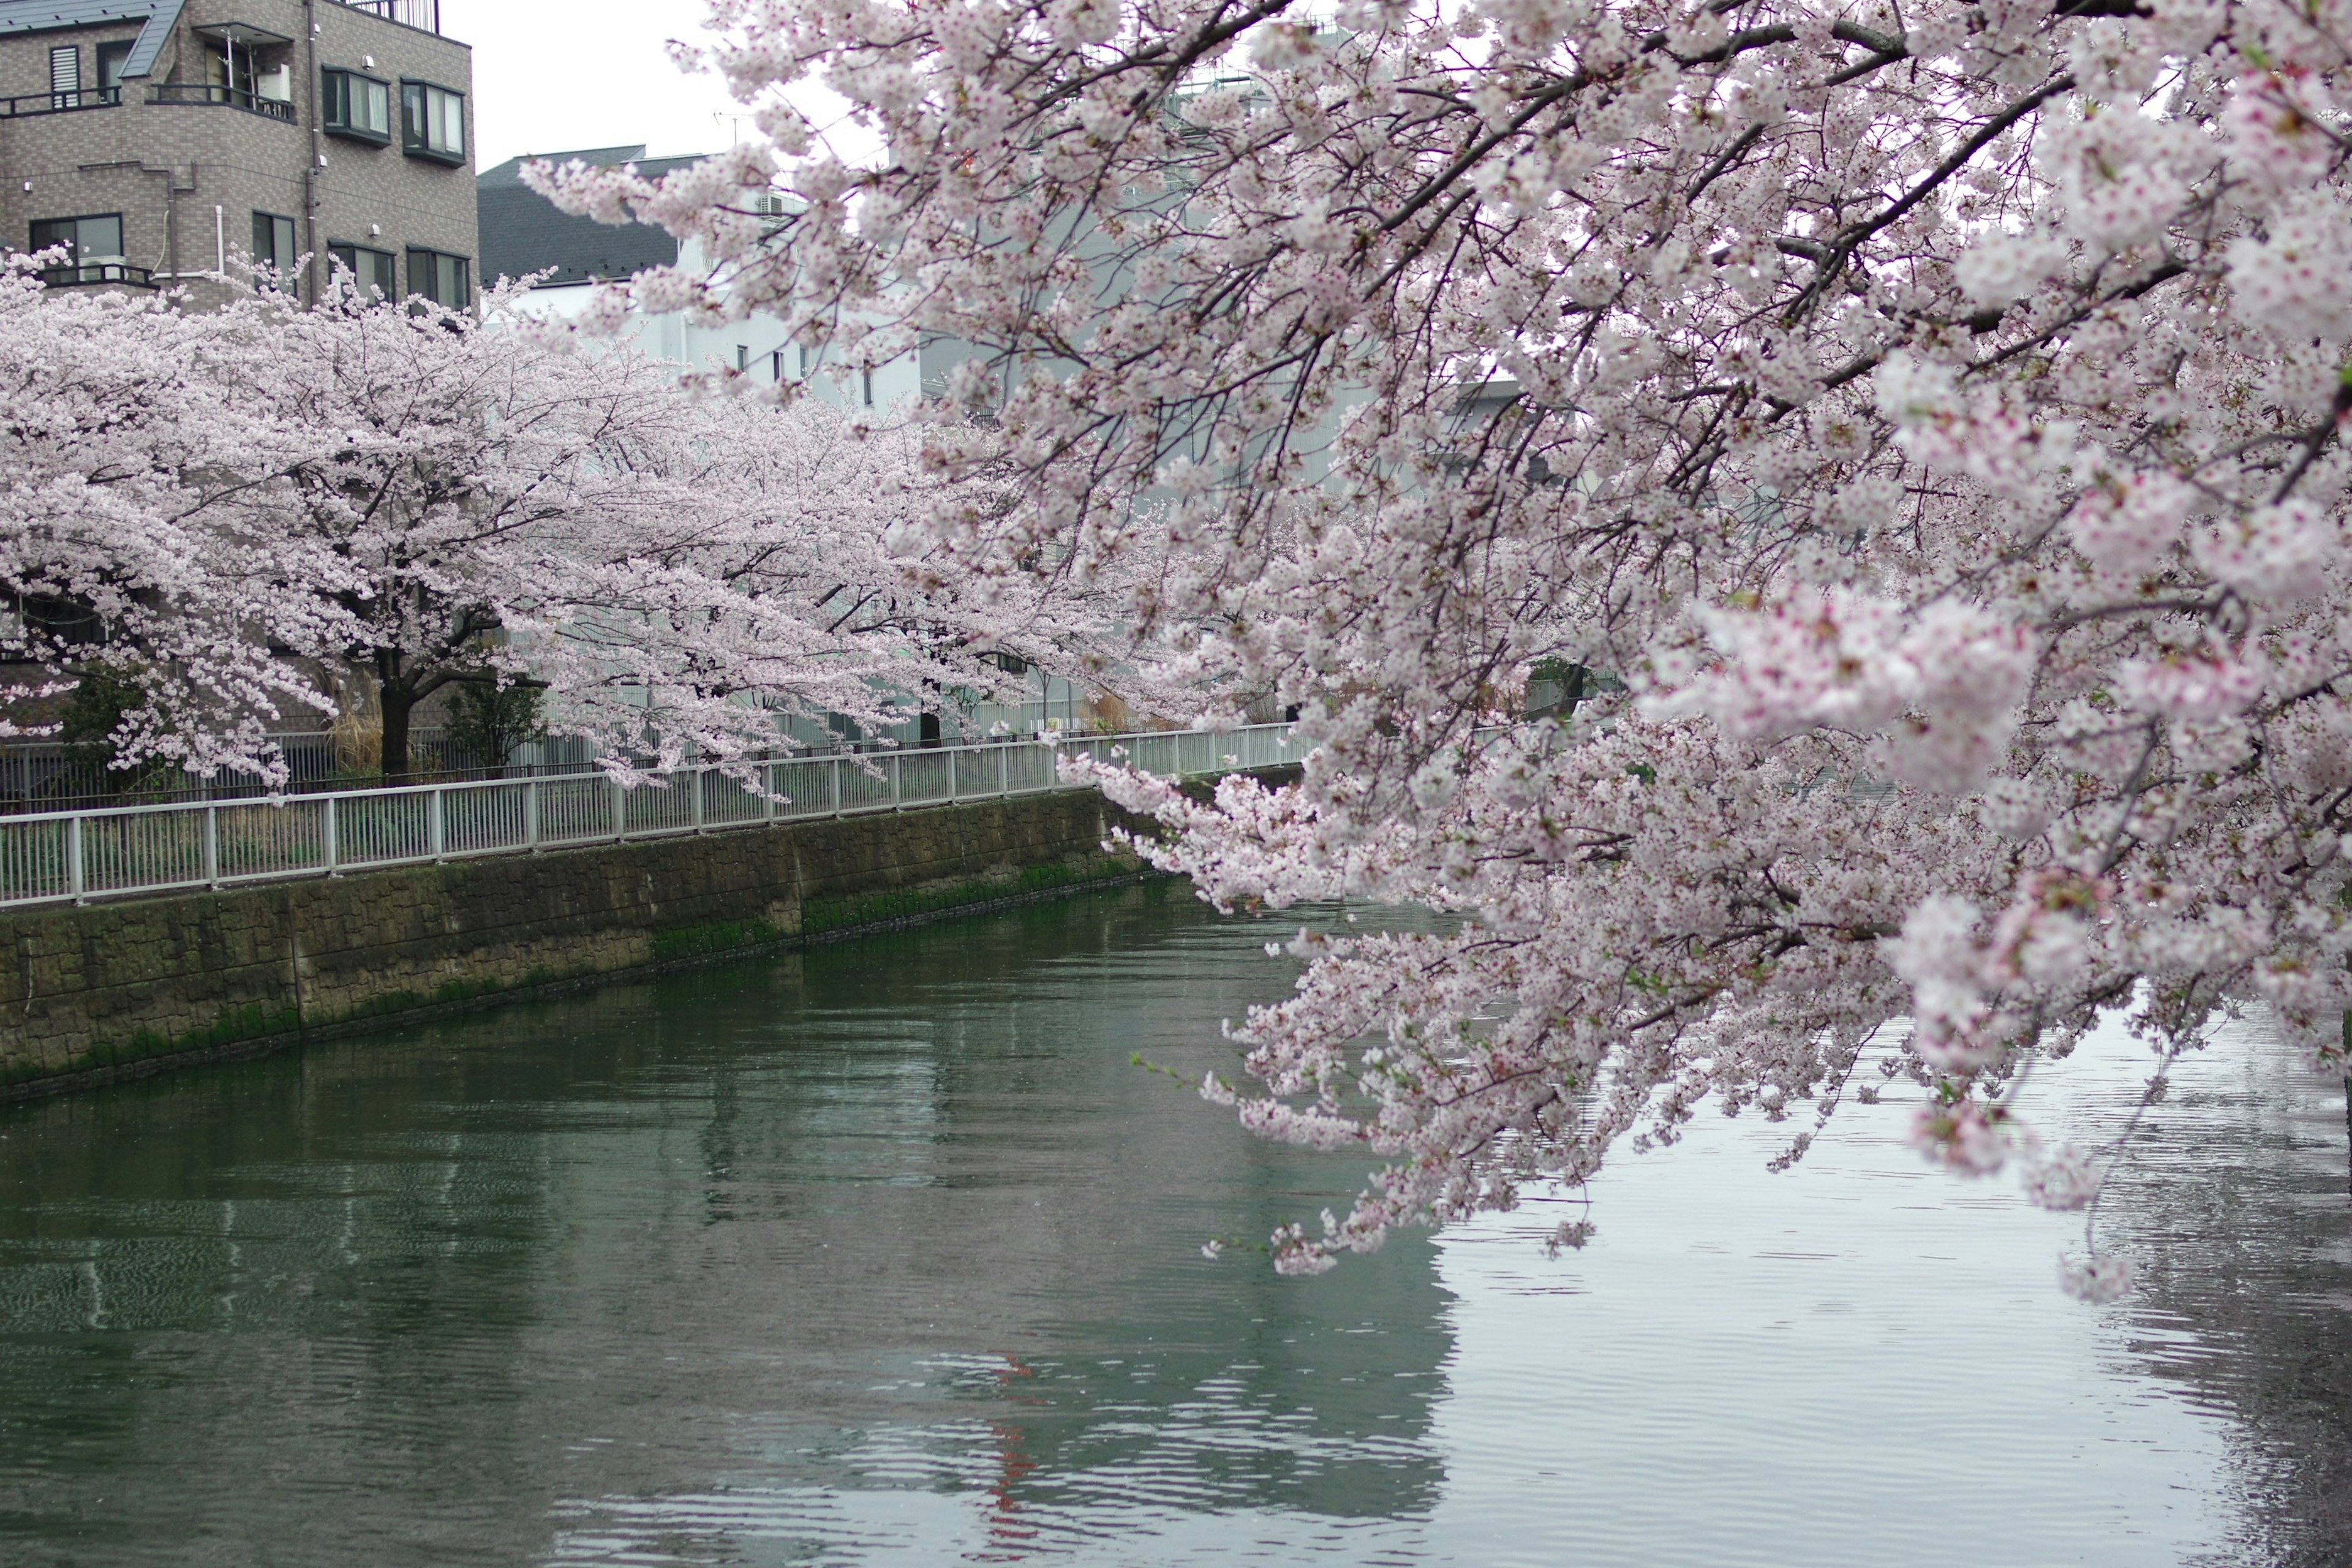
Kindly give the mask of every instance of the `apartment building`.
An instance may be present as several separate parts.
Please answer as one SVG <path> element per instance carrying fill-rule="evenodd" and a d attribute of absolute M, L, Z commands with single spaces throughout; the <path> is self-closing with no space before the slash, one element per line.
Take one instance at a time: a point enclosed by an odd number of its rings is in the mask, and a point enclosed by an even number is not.
<path fill-rule="evenodd" d="M 52 286 L 160 287 L 184 280 L 200 301 L 210 288 L 196 276 L 219 269 L 237 250 L 290 272 L 307 256 L 297 287 L 314 299 L 332 257 L 390 298 L 416 293 L 453 306 L 468 303 L 476 285 L 478 240 L 471 154 L 470 49 L 439 34 L 439 0 L 0 0 L 0 240 L 14 250 L 64 247 L 67 258 L 46 274 Z"/>
<path fill-rule="evenodd" d="M 541 157 L 558 165 L 575 161 L 599 167 L 631 165 L 650 179 L 700 162 L 700 155 L 647 159 L 645 144 L 527 154 L 487 171 L 478 179 L 483 277 L 486 280 L 545 273 L 532 293 L 533 305 L 551 315 L 572 315 L 585 303 L 595 283 L 625 279 L 640 269 L 656 265 L 700 268 L 705 259 L 659 227 L 639 224 L 612 226 L 561 211 L 521 183 L 521 166 Z M 932 339 L 894 360 L 873 363 L 845 362 L 835 353 L 790 342 L 782 321 L 763 314 L 718 325 L 699 323 L 674 312 L 641 320 L 635 330 L 640 349 L 655 358 L 699 370 L 730 368 L 762 381 L 806 382 L 817 395 L 845 407 L 885 410 L 943 394 L 950 372 L 972 352 L 950 339 Z"/>

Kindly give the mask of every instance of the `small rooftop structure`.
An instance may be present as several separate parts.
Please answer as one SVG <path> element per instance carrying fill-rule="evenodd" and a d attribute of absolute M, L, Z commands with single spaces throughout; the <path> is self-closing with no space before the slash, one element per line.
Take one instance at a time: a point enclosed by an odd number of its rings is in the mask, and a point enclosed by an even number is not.
<path fill-rule="evenodd" d="M 647 160 L 642 144 L 520 155 L 481 174 L 477 181 L 482 277 L 488 281 L 551 269 L 539 288 L 574 286 L 600 280 L 625 279 L 645 268 L 677 262 L 678 242 L 665 228 L 643 224 L 614 226 L 563 212 L 521 182 L 523 165 L 542 159 L 558 165 L 575 161 L 600 168 L 635 164 L 640 174 L 654 178 L 700 161 L 700 155 Z"/>

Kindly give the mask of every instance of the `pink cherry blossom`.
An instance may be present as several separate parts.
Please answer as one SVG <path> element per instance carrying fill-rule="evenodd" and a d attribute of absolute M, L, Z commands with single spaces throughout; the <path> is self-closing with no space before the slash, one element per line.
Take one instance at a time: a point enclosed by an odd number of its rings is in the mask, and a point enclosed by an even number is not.
<path fill-rule="evenodd" d="M 774 121 L 773 144 L 694 174 L 545 171 L 541 183 L 576 210 L 664 221 L 717 259 L 706 274 L 639 285 L 653 302 L 780 316 L 801 340 L 863 356 L 952 341 L 971 366 L 949 389 L 1003 434 L 1002 451 L 936 454 L 937 472 L 998 475 L 1002 508 L 937 520 L 939 546 L 974 577 L 1127 582 L 1137 653 L 1205 715 L 1249 700 L 1297 709 L 1312 755 L 1296 782 L 1226 781 L 1207 799 L 1135 775 L 1103 782 L 1165 827 L 1143 847 L 1221 904 L 1359 900 L 1437 910 L 1438 931 L 1374 934 L 1345 924 L 1305 944 L 1297 994 L 1237 1022 L 1236 1114 L 1265 1135 L 1360 1151 L 1372 1172 L 1350 1213 L 1277 1240 L 1286 1268 L 1591 1177 L 1622 1142 L 1668 1145 L 1698 1112 L 1832 1115 L 1857 1073 L 1905 1079 L 1927 1098 L 1927 1152 L 1971 1171 L 2028 1148 L 2039 1106 L 2067 1092 L 2063 1045 L 2112 1012 L 2165 1049 L 2189 1048 L 2218 1011 L 2261 998 L 2331 1071 L 2343 1071 L 2352 647 L 2339 608 L 2352 582 L 2347 199 L 2342 19 L 2279 0 L 1852 8 L 1777 0 L 1698 9 L 1639 0 L 1348 4 L 1331 26 L 1292 6 L 1142 0 L 1106 16 L 944 0 L 721 0 L 719 68 Z M 809 82 L 843 96 L 843 127 L 820 147 L 772 106 Z M 784 196 L 791 219 L 750 245 L 733 226 L 751 190 Z M 1575 711 L 1518 722 L 1526 692 L 1583 684 Z M 2129 1270 L 2105 1254 L 2068 1276 L 2078 1291 L 2112 1295 Z"/>

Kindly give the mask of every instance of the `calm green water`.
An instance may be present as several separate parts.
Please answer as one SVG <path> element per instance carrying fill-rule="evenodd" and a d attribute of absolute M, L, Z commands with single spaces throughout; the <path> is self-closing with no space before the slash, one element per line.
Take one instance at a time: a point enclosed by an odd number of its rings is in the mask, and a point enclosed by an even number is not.
<path fill-rule="evenodd" d="M 1630 1161 L 1595 1193 L 1601 1241 L 1554 1262 L 1526 1240 L 1558 1217 L 1539 1210 L 1432 1239 L 1416 1235 L 1318 1280 L 1279 1280 L 1249 1257 L 1204 1260 L 1200 1242 L 1309 1215 L 1352 1185 L 1352 1166 L 1272 1151 L 1128 1058 L 1222 1066 L 1217 1020 L 1286 990 L 1293 966 L 1262 952 L 1275 923 L 1221 920 L 1164 886 L 1129 890 L 0 1111 L 0 1562 L 8 1564 L 1070 1563 L 1635 1564 L 2340 1563 L 2352 1557 L 2352 1277 L 2341 1098 L 2249 1024 L 2180 1077 L 2171 1117 L 2119 1188 L 2118 1215 L 2149 1277 L 2126 1307 L 2084 1310 L 2052 1287 L 2064 1222 L 1926 1168 L 1900 1146 L 1901 1106 L 1860 1110 L 1790 1176 L 1761 1170 L 1785 1129 L 1715 1121 L 1670 1156 Z M 2122 1116 L 2146 1069 L 2126 1041 L 2100 1039 L 2067 1066 L 2094 1125 Z"/>

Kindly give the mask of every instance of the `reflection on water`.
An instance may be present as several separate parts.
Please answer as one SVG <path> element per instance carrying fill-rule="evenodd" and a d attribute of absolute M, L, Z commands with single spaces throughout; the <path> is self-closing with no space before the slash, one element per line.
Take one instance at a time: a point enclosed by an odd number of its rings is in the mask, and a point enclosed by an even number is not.
<path fill-rule="evenodd" d="M 1239 1563 L 2330 1563 L 2346 1560 L 2352 1340 L 2340 1100 L 2257 1037 L 2193 1065 L 2114 1207 L 2151 1275 L 2126 1309 L 2083 1310 L 2052 1287 L 2067 1222 L 1925 1169 L 1895 1142 L 1901 1108 L 1863 1111 L 1785 1178 L 1760 1169 L 1783 1129 L 1715 1122 L 1670 1156 L 1629 1162 L 1599 1190 L 1600 1242 L 1550 1262 L 1524 1239 L 1553 1223 L 1540 1212 L 1397 1244 L 1316 1280 L 1280 1280 L 1252 1258 L 1202 1259 L 1199 1242 L 1309 1215 L 1352 1186 L 1354 1168 L 1259 1146 L 1129 1056 L 1195 1070 L 1222 1058 L 1215 1021 L 1287 985 L 1261 924 L 1220 921 L 1174 890 L 1153 887 L 0 1111 L 0 1560 L 11 1564 Z M 2126 1041 L 2100 1039 L 2069 1065 L 2096 1124 L 2122 1116 L 2144 1068 Z"/>

